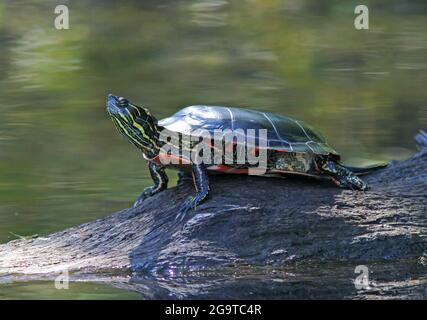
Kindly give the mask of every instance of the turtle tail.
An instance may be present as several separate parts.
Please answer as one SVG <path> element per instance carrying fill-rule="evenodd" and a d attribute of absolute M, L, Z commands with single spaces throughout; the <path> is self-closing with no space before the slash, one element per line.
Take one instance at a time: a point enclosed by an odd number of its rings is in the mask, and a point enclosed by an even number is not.
<path fill-rule="evenodd" d="M 341 165 L 352 172 L 356 175 L 365 175 L 384 168 L 388 166 L 388 163 L 383 163 L 381 164 L 377 164 L 366 167 L 354 167 Z"/>

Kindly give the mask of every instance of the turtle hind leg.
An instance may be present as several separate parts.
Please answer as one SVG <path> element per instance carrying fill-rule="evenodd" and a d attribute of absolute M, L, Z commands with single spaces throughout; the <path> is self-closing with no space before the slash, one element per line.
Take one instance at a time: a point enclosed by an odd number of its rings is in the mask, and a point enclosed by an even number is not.
<path fill-rule="evenodd" d="M 355 190 L 368 190 L 369 188 L 366 182 L 365 182 L 354 174 L 354 173 L 343 166 L 334 161 L 327 160 L 325 161 L 321 161 L 318 166 L 321 172 L 326 175 L 331 177 L 334 183 L 343 188 Z"/>

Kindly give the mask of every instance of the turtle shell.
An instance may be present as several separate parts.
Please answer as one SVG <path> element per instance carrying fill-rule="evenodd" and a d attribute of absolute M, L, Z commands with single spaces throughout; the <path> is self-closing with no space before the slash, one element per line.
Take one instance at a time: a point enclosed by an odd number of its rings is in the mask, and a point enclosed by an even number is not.
<path fill-rule="evenodd" d="M 282 115 L 240 108 L 195 105 L 187 107 L 179 111 L 170 117 L 160 120 L 158 125 L 172 131 L 187 135 L 194 134 L 195 131 L 202 130 L 208 131 L 213 136 L 214 130 L 233 130 L 242 129 L 247 136 L 247 129 L 255 129 L 255 133 L 260 129 L 267 129 L 267 139 L 266 144 L 268 148 L 280 151 L 322 154 L 339 156 L 337 152 L 331 147 L 326 142 L 322 135 L 301 121 Z M 258 134 L 253 138 L 258 140 Z"/>

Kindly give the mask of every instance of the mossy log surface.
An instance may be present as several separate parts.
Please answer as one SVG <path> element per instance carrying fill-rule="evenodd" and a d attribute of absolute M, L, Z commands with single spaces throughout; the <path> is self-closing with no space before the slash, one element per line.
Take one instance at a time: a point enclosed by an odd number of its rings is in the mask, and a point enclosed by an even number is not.
<path fill-rule="evenodd" d="M 248 176 L 215 176 L 211 178 L 211 198 L 180 222 L 174 220 L 180 205 L 187 196 L 195 192 L 190 184 L 171 188 L 145 201 L 142 206 L 126 209 L 103 218 L 53 234 L 29 240 L 15 240 L 0 246 L 0 282 L 54 279 L 65 270 L 69 271 L 71 280 L 107 282 L 114 286 L 137 291 L 145 298 L 380 298 L 427 298 L 427 137 L 421 133 L 416 138 L 420 151 L 407 161 L 391 163 L 387 168 L 365 177 L 372 188 L 365 192 L 340 189 L 328 182 L 305 179 L 277 179 Z M 369 271 L 369 287 L 356 289 L 353 281 L 359 274 L 354 272 L 357 265 L 365 265 Z"/>

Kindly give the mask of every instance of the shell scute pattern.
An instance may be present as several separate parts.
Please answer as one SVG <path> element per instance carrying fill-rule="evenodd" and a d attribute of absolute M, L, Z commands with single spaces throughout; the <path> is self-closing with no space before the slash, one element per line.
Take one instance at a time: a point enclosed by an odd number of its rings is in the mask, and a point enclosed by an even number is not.
<path fill-rule="evenodd" d="M 184 134 L 190 134 L 197 130 L 206 130 L 212 134 L 217 130 L 235 130 L 240 129 L 244 130 L 251 129 L 255 129 L 255 143 L 258 143 L 258 130 L 263 129 L 267 129 L 267 140 L 265 144 L 270 149 L 274 150 L 300 153 L 331 154 L 338 156 L 338 153 L 331 147 L 326 142 L 322 135 L 306 124 L 301 121 L 286 116 L 270 113 L 238 108 L 214 106 L 190 106 L 179 111 L 170 117 L 159 121 L 159 125 L 172 131 Z M 251 134 L 246 131 L 246 135 Z"/>

